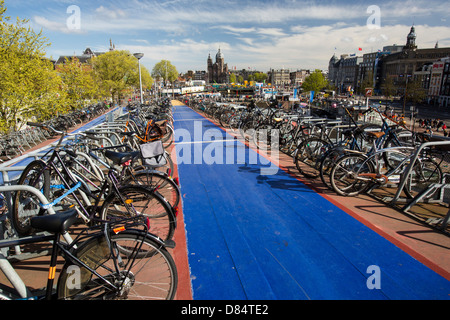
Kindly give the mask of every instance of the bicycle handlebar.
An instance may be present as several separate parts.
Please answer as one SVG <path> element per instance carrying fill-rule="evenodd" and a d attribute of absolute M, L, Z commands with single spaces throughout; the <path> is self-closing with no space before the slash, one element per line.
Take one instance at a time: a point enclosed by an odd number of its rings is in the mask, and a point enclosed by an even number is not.
<path fill-rule="evenodd" d="M 40 127 L 49 129 L 54 132 L 60 134 L 66 134 L 65 132 L 57 130 L 51 126 L 35 122 L 27 122 L 27 125 L 36 127 Z"/>

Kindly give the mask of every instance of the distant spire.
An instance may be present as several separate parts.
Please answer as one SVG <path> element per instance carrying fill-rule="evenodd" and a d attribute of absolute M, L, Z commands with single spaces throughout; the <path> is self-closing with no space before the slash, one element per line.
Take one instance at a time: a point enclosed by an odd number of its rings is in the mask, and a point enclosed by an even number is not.
<path fill-rule="evenodd" d="M 438 49 L 439 48 L 438 41 L 437 41 L 435 45 L 435 49 Z"/>
<path fill-rule="evenodd" d="M 407 37 L 407 42 L 405 47 L 403 48 L 408 49 L 416 49 L 417 47 L 416 42 L 415 44 L 416 38 L 415 28 L 414 25 L 413 25 L 410 30 L 410 32 Z"/>

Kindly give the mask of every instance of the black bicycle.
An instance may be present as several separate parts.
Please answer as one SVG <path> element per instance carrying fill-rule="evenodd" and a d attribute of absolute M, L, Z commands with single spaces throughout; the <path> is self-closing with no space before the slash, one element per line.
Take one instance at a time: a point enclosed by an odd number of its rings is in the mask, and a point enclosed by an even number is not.
<path fill-rule="evenodd" d="M 52 242 L 50 263 L 47 284 L 45 290 L 31 291 L 20 278 L 17 274 L 11 273 L 12 265 L 9 269 L 9 277 L 13 279 L 13 287 L 2 284 L 0 292 L 0 300 L 24 299 L 47 300 L 59 299 L 66 300 L 130 300 L 173 299 L 177 288 L 178 278 L 176 266 L 172 257 L 167 250 L 166 246 L 174 246 L 173 241 L 165 242 L 148 232 L 148 219 L 142 216 L 126 219 L 106 222 L 102 225 L 83 229 L 71 244 L 61 240 L 61 234 L 66 232 L 78 221 L 78 213 L 74 209 L 66 211 L 30 218 L 30 225 L 36 229 L 48 232 L 51 235 L 38 235 L 12 240 L 0 241 L 0 248 L 6 248 L 18 245 L 46 243 Z M 58 256 L 64 257 L 65 262 L 58 276 L 56 270 Z M 7 268 L 2 264 L 2 271 Z M 54 291 L 55 280 L 57 285 Z"/>
<path fill-rule="evenodd" d="M 99 186 L 92 181 L 88 181 L 73 173 L 66 163 L 65 155 L 72 156 L 70 151 L 64 149 L 62 142 L 65 134 L 60 131 L 61 137 L 57 145 L 39 160 L 35 160 L 26 166 L 19 179 L 18 184 L 27 185 L 34 187 L 41 191 L 47 199 L 51 201 L 51 205 L 58 205 L 58 210 L 65 210 L 69 208 L 75 208 L 84 223 L 101 223 L 115 217 L 132 217 L 140 215 L 147 216 L 151 221 L 150 232 L 165 240 L 172 239 L 176 226 L 176 218 L 174 210 L 170 205 L 157 191 L 137 185 L 121 185 L 117 178 L 118 172 L 112 166 L 108 171 L 106 178 Z M 40 206 L 36 198 L 27 191 L 17 191 L 14 197 L 12 220 L 15 229 L 19 235 L 27 235 L 33 232 L 30 222 L 32 217 L 45 214 L 45 209 Z M 129 164 L 133 157 L 132 153 L 109 152 L 109 157 L 112 162 L 120 166 L 125 166 Z M 62 201 L 58 200 L 81 182 L 81 186 Z M 29 123 L 29 125 L 44 126 L 40 124 Z"/>

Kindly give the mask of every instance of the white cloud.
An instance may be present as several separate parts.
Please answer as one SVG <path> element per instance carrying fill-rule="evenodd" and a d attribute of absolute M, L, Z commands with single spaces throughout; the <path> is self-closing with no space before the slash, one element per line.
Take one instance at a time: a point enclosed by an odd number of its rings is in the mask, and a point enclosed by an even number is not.
<path fill-rule="evenodd" d="M 103 5 L 94 10 L 99 16 L 100 17 L 108 19 L 115 19 L 122 18 L 126 17 L 126 13 L 124 10 L 116 8 L 105 8 Z"/>
<path fill-rule="evenodd" d="M 263 71 L 273 68 L 326 68 L 334 51 L 338 55 L 346 53 L 366 53 L 392 44 L 403 45 L 412 23 L 416 23 L 417 42 L 420 47 L 433 47 L 437 40 L 440 46 L 450 46 L 450 27 L 443 22 L 450 13 L 450 6 L 438 0 L 379 1 L 381 29 L 370 29 L 366 26 L 368 6 L 377 2 L 361 2 L 313 1 L 229 1 L 181 0 L 162 1 L 150 0 L 131 0 L 127 2 L 111 0 L 101 5 L 97 2 L 84 6 L 80 4 L 82 16 L 81 30 L 97 39 L 104 37 L 106 42 L 112 37 L 117 49 L 126 49 L 132 52 L 145 52 L 143 62 L 149 67 L 162 59 L 171 60 L 182 72 L 191 69 L 205 70 L 208 53 L 213 57 L 220 47 L 229 66 L 235 66 L 239 69 L 249 67 Z M 46 29 L 65 33 L 69 32 L 60 16 L 55 18 L 55 11 L 47 11 L 48 15 L 39 13 L 33 21 Z M 77 47 L 69 47 L 66 51 L 82 50 Z M 445 26 L 431 26 L 432 23 L 441 23 Z M 363 48 L 362 52 L 357 51 L 359 47 Z"/>
<path fill-rule="evenodd" d="M 33 21 L 36 24 L 41 28 L 47 29 L 48 30 L 60 32 L 68 34 L 71 33 L 76 33 L 78 34 L 83 33 L 83 29 L 77 29 L 69 28 L 65 22 L 53 21 L 41 16 L 34 16 Z"/>

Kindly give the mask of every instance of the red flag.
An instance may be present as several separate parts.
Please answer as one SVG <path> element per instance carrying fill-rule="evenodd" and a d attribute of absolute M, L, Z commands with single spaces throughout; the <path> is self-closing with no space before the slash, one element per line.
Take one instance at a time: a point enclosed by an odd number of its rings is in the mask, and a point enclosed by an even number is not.
<path fill-rule="evenodd" d="M 362 48 L 359 48 L 359 51 L 362 51 Z"/>

